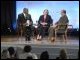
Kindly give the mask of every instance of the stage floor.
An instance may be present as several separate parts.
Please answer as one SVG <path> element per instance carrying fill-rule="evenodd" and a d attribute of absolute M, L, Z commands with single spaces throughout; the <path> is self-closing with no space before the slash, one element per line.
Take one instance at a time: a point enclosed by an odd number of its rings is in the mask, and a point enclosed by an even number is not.
<path fill-rule="evenodd" d="M 11 44 L 9 45 L 15 44 L 13 45 L 18 44 L 27 44 L 40 45 L 60 45 L 58 46 L 63 45 L 76 46 L 80 47 L 79 46 L 79 38 L 77 37 L 68 37 L 67 42 L 64 42 L 62 38 L 58 37 L 56 41 L 54 42 L 49 41 L 47 36 L 46 38 L 45 36 L 41 41 L 36 40 L 35 38 L 31 38 L 31 41 L 29 41 L 31 42 L 25 41 L 25 37 L 19 37 L 19 38 L 16 36 L 1 36 L 1 45 L 5 45 L 8 44 L 6 45 Z"/>

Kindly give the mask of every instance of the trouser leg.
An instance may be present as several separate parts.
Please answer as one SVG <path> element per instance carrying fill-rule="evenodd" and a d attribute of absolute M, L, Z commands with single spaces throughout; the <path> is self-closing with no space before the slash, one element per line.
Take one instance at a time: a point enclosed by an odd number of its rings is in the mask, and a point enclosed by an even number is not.
<path fill-rule="evenodd" d="M 25 35 L 26 41 L 30 41 L 31 39 L 30 40 L 31 36 L 31 27 L 26 27 L 25 31 Z"/>

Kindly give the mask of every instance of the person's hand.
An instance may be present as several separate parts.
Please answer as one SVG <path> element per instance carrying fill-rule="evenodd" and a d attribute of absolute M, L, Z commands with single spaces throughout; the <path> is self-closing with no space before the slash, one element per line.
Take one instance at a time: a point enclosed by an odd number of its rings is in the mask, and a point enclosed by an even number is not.
<path fill-rule="evenodd" d="M 44 25 L 43 21 L 41 24 L 42 25 Z"/>
<path fill-rule="evenodd" d="M 52 26 L 56 27 L 58 25 L 55 24 Z"/>
<path fill-rule="evenodd" d="M 51 27 L 55 28 L 57 25 L 55 24 L 54 23 Z"/>
<path fill-rule="evenodd" d="M 30 20 L 27 20 L 26 22 L 29 26 L 30 24 Z"/>
<path fill-rule="evenodd" d="M 35 24 L 35 28 L 38 28 L 37 24 L 36 26 Z"/>
<path fill-rule="evenodd" d="M 47 23 L 44 24 L 47 25 Z"/>
<path fill-rule="evenodd" d="M 48 24 L 44 22 L 41 23 L 43 26 L 46 25 Z"/>

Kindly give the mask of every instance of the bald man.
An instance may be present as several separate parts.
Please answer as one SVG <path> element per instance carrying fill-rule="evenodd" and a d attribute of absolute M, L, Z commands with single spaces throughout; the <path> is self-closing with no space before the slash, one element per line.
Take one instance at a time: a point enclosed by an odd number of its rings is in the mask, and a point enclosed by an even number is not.
<path fill-rule="evenodd" d="M 30 41 L 31 39 L 30 40 L 31 34 L 31 27 L 33 22 L 31 16 L 28 12 L 28 9 L 26 8 L 24 8 L 23 11 L 24 12 L 18 15 L 18 20 L 17 21 L 19 28 L 21 25 L 22 30 L 23 29 L 26 40 L 26 41 Z"/>
<path fill-rule="evenodd" d="M 49 30 L 49 38 L 51 41 L 55 41 L 55 30 L 53 29 L 55 29 L 59 26 L 57 25 L 64 25 L 68 23 L 69 22 L 68 18 L 66 14 L 66 10 L 61 10 L 61 16 L 58 22 L 55 23 L 55 27 L 53 28 L 54 27 L 50 27 Z M 66 29 L 65 26 L 61 26 L 58 28 L 61 28 L 65 30 Z"/>

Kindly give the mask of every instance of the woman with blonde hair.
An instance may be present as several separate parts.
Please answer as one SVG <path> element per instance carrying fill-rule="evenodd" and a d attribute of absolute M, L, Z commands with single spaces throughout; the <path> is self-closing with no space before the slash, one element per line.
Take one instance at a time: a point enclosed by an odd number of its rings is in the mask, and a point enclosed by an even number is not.
<path fill-rule="evenodd" d="M 50 26 L 53 22 L 53 21 L 50 15 L 49 16 L 49 12 L 46 8 L 43 12 L 43 15 L 40 16 L 38 22 L 38 31 L 37 40 L 41 40 L 44 35 L 46 34 L 44 33 L 49 31 L 48 30 Z"/>

